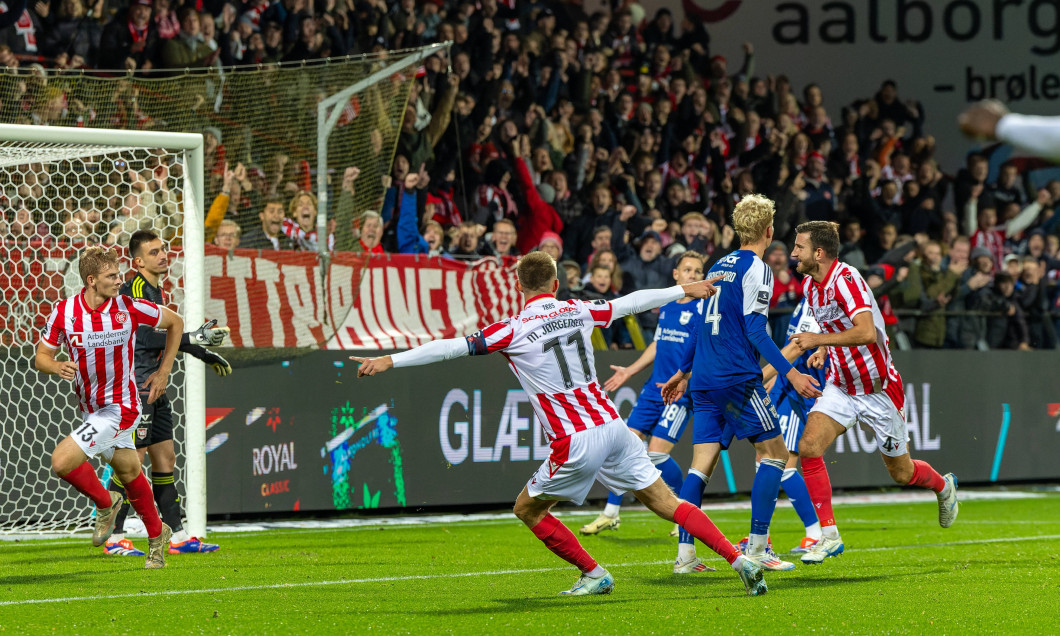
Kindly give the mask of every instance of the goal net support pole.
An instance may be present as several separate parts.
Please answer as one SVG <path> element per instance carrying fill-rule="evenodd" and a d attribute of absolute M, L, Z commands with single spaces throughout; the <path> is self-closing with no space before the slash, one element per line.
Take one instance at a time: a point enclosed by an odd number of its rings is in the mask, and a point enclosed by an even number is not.
<path fill-rule="evenodd" d="M 114 152 L 158 149 L 183 152 L 183 223 L 181 231 L 184 258 L 183 317 L 186 326 L 193 330 L 204 321 L 205 276 L 204 271 L 204 192 L 203 139 L 202 134 L 162 132 L 94 129 L 88 128 L 0 124 L 0 143 L 24 145 L 16 159 L 3 164 L 9 166 L 39 161 L 56 160 Z M 185 450 L 184 480 L 186 493 L 185 504 L 188 532 L 193 536 L 206 536 L 205 404 L 205 365 L 191 356 L 185 356 L 185 410 L 184 414 Z M 79 146 L 88 147 L 79 154 L 72 154 Z"/>
<path fill-rule="evenodd" d="M 317 160 L 317 224 L 318 248 L 322 264 L 326 264 L 329 255 L 327 235 L 328 189 L 327 177 L 328 173 L 328 141 L 338 122 L 344 108 L 351 98 L 371 86 L 403 71 L 413 65 L 421 63 L 427 58 L 449 48 L 453 42 L 444 42 L 426 46 L 411 53 L 398 61 L 388 64 L 342 90 L 320 101 L 317 107 L 317 144 L 316 148 Z M 397 121 L 399 131 L 401 122 Z"/>

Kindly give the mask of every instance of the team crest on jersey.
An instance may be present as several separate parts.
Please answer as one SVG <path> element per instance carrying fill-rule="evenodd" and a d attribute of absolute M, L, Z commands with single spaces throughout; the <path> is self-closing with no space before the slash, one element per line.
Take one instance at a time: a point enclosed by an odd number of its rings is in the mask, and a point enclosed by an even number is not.
<path fill-rule="evenodd" d="M 138 440 L 145 440 L 147 436 L 148 430 L 148 426 L 139 426 L 136 431 L 136 436 Z"/>
<path fill-rule="evenodd" d="M 828 302 L 834 301 L 835 297 L 835 292 L 834 288 L 829 288 L 827 289 L 826 294 L 826 298 Z"/>
<path fill-rule="evenodd" d="M 679 321 L 681 325 L 687 325 L 690 321 L 694 313 L 690 311 L 682 311 L 679 317 Z"/>
<path fill-rule="evenodd" d="M 120 311 L 115 313 L 114 317 L 115 321 L 119 324 L 124 324 L 128 319 L 128 314 Z"/>

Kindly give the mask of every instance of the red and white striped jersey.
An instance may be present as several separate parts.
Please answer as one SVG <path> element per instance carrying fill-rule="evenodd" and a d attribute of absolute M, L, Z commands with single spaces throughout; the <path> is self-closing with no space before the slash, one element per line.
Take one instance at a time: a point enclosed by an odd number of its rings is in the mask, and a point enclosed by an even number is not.
<path fill-rule="evenodd" d="M 505 356 L 530 400 L 546 435 L 551 440 L 560 439 L 591 427 L 603 425 L 619 418 L 618 411 L 599 383 L 596 375 L 591 336 L 594 327 L 608 327 L 613 319 L 613 310 L 610 301 L 601 300 L 590 302 L 578 300 L 561 301 L 550 295 L 542 295 L 531 299 L 517 316 L 493 324 L 466 338 L 471 356 L 498 352 Z"/>
<path fill-rule="evenodd" d="M 161 319 L 161 309 L 154 303 L 121 295 L 106 301 L 97 309 L 89 309 L 82 290 L 80 294 L 60 301 L 54 306 L 42 332 L 42 342 L 47 346 L 57 350 L 64 342 L 71 359 L 78 367 L 75 383 L 81 410 L 91 413 L 114 403 L 139 414 L 141 405 L 134 374 L 135 332 L 139 326 L 156 327 Z"/>
<path fill-rule="evenodd" d="M 809 276 L 804 279 L 804 295 L 823 333 L 828 335 L 852 329 L 854 317 L 864 312 L 870 312 L 876 329 L 876 343 L 853 347 L 829 347 L 829 362 L 828 380 L 851 395 L 863 395 L 884 391 L 900 411 L 905 403 L 902 381 L 893 364 L 882 314 L 871 291 L 857 270 L 837 260 L 832 265 L 822 285 Z"/>

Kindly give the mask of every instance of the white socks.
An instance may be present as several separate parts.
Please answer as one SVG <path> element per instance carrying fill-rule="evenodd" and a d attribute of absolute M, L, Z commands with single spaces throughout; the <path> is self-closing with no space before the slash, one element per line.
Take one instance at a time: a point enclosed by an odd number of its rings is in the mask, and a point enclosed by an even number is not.
<path fill-rule="evenodd" d="M 695 548 L 693 543 L 678 543 L 678 559 L 683 562 L 687 562 L 696 556 Z"/>
<path fill-rule="evenodd" d="M 618 504 L 607 503 L 604 508 L 603 515 L 612 518 L 618 517 L 620 510 L 620 505 Z"/>
<path fill-rule="evenodd" d="M 821 526 L 819 522 L 816 522 L 810 526 L 807 526 L 805 530 L 805 536 L 815 540 L 820 540 L 822 537 L 822 530 Z"/>
<path fill-rule="evenodd" d="M 606 570 L 597 564 L 595 568 L 590 572 L 584 574 L 590 578 L 598 579 L 606 574 Z"/>
<path fill-rule="evenodd" d="M 125 537 L 124 533 L 114 533 L 107 539 L 107 543 L 116 543 L 122 541 Z"/>
<path fill-rule="evenodd" d="M 739 555 L 731 564 L 731 566 L 735 571 L 740 572 L 742 569 L 745 557 L 743 555 Z"/>
<path fill-rule="evenodd" d="M 171 543 L 179 544 L 190 539 L 190 535 L 188 534 L 186 530 L 182 529 L 174 534 L 171 539 Z"/>
<path fill-rule="evenodd" d="M 756 555 L 763 554 L 768 544 L 768 539 L 767 535 L 757 534 L 749 534 L 748 552 L 749 554 Z"/>
<path fill-rule="evenodd" d="M 830 526 L 822 526 L 822 534 L 824 537 L 834 539 L 840 536 L 837 528 L 834 524 Z"/>

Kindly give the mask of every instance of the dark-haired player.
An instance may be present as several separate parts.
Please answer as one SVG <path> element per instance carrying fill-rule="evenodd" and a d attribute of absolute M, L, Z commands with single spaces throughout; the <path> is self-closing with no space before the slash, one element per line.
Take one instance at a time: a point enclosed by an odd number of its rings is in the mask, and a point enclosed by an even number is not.
<path fill-rule="evenodd" d="M 559 301 L 554 297 L 559 285 L 554 260 L 543 252 L 532 252 L 519 260 L 516 289 L 524 295 L 524 306 L 518 314 L 467 337 L 434 341 L 402 353 L 370 359 L 350 357 L 361 364 L 357 376 L 370 376 L 393 368 L 427 364 L 465 356 L 499 352 L 507 359 L 533 406 L 551 445 L 551 454 L 519 494 L 514 507 L 515 514 L 556 555 L 579 568 L 582 575 L 570 590 L 561 593 L 571 595 L 609 594 L 615 579 L 584 550 L 571 530 L 549 512 L 558 499 L 582 503 L 596 480 L 616 494 L 631 491 L 644 505 L 664 519 L 674 521 L 726 559 L 741 578 L 749 596 L 767 592 L 761 569 L 737 550 L 698 507 L 678 499 L 662 479 L 659 471 L 651 462 L 641 440 L 629 430 L 597 380 L 590 337 L 595 327 L 607 327 L 618 317 L 659 307 L 684 297 L 707 298 L 716 292 L 710 280 L 659 290 L 643 290 L 615 300 Z"/>
<path fill-rule="evenodd" d="M 163 520 L 174 530 L 168 550 L 170 554 L 216 551 L 219 547 L 190 536 L 183 527 L 180 502 L 175 483 L 176 456 L 173 440 L 173 416 L 170 400 L 164 394 L 152 403 L 145 403 L 142 418 L 135 432 L 134 441 L 142 464 L 145 454 L 150 456 L 152 490 Z M 133 233 L 128 248 L 137 275 L 122 285 L 121 293 L 136 299 L 144 299 L 160 306 L 167 305 L 160 279 L 169 271 L 169 251 L 154 232 L 142 230 Z M 228 332 L 228 327 L 217 327 L 212 320 L 196 331 L 182 334 L 180 351 L 191 354 L 211 367 L 220 376 L 231 374 L 231 367 L 224 358 L 203 346 L 220 346 Z M 142 326 L 138 330 L 135 351 L 135 372 L 138 385 L 158 368 L 164 343 L 164 336 L 150 327 Z M 104 546 L 105 553 L 116 556 L 138 556 L 143 554 L 124 535 L 124 524 L 129 507 L 126 501 L 117 516 L 114 533 Z M 125 497 L 125 489 L 118 476 L 113 475 L 109 489 Z"/>
<path fill-rule="evenodd" d="M 803 351 L 814 351 L 814 356 L 829 356 L 828 382 L 812 409 L 799 444 L 799 451 L 808 492 L 818 512 L 823 536 L 801 559 L 803 563 L 817 563 L 843 552 L 844 545 L 836 529 L 831 500 L 831 487 L 822 456 L 836 438 L 854 425 L 861 424 L 874 430 L 881 455 L 889 473 L 896 483 L 930 489 L 937 494 L 940 526 L 947 529 L 958 515 L 957 480 L 952 473 L 942 476 L 925 461 L 911 459 L 907 448 L 908 434 L 903 410 L 904 396 L 902 380 L 893 364 L 882 315 L 871 291 L 857 270 L 837 260 L 839 245 L 838 224 L 826 221 L 811 221 L 799 225 L 792 256 L 799 260 L 798 271 L 804 275 L 804 296 L 820 328 L 820 333 L 798 332 L 790 338 Z"/>

